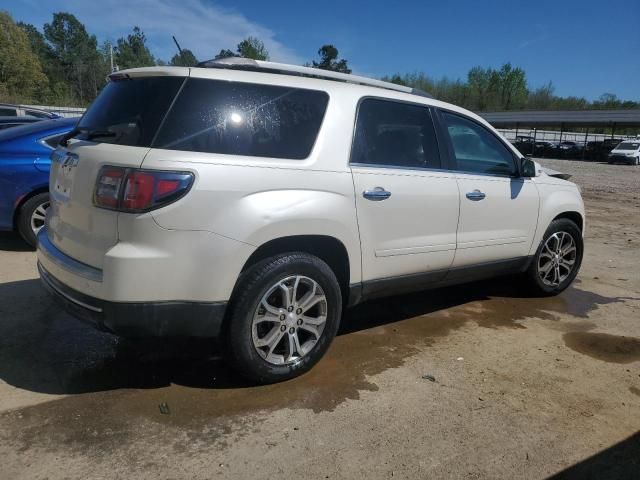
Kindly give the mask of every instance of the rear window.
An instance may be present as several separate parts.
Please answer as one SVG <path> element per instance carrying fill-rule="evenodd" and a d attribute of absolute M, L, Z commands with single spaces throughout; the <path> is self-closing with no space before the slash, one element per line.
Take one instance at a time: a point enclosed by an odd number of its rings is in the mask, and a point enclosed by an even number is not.
<path fill-rule="evenodd" d="M 162 126 L 154 143 L 155 148 L 224 154 L 291 159 L 304 159 L 310 154 L 318 134 L 327 107 L 328 97 L 326 92 L 287 87 L 224 81 L 189 78 Z"/>
<path fill-rule="evenodd" d="M 161 122 L 184 80 L 184 77 L 134 77 L 109 82 L 79 122 L 78 127 L 86 136 L 91 132 L 107 133 L 105 135 L 86 137 L 96 141 L 124 145 L 149 147 Z"/>

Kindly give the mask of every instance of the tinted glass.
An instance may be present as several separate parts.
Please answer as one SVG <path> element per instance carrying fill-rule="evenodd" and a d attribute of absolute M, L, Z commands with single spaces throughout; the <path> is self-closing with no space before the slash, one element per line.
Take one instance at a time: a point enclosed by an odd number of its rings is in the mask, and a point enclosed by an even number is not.
<path fill-rule="evenodd" d="M 149 146 L 160 124 L 177 92 L 184 80 L 182 77 L 146 77 L 140 78 L 123 79 L 109 82 L 82 118 L 78 125 L 79 129 L 89 132 L 109 132 L 105 135 L 92 137 L 92 141 L 134 146 Z M 84 138 L 89 138 L 86 132 Z M 77 138 L 83 138 L 82 134 Z"/>
<path fill-rule="evenodd" d="M 513 156 L 510 150 L 498 140 L 496 136 L 479 124 L 460 116 L 444 112 L 443 116 L 452 144 L 458 170 L 482 174 L 505 175 L 515 175 L 517 171 Z"/>
<path fill-rule="evenodd" d="M 56 148 L 60 142 L 60 140 L 67 134 L 66 133 L 62 134 L 61 134 L 44 139 L 44 142 L 52 148 Z"/>
<path fill-rule="evenodd" d="M 188 79 L 159 133 L 153 147 L 177 150 L 291 159 L 304 159 L 309 155 L 318 134 L 328 102 L 328 96 L 325 92 L 285 87 L 201 79 Z"/>
<path fill-rule="evenodd" d="M 0 108 L 0 116 L 13 116 L 13 117 L 17 116 L 17 112 L 16 109 L 12 108 Z"/>
<path fill-rule="evenodd" d="M 640 142 L 622 142 L 615 148 L 618 150 L 635 150 L 639 148 L 640 146 Z"/>
<path fill-rule="evenodd" d="M 375 99 L 366 99 L 361 102 L 359 109 L 354 142 L 351 158 L 351 163 L 358 163 L 374 165 L 416 168 L 440 168 L 440 161 L 438 147 L 434 128 L 429 109 L 421 106 L 391 101 Z"/>

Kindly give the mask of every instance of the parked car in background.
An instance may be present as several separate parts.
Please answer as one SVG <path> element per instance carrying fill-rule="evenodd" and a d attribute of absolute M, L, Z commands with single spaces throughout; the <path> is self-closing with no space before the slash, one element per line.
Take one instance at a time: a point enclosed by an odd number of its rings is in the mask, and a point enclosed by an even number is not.
<path fill-rule="evenodd" d="M 577 185 L 544 172 L 540 166 L 523 156 L 482 118 L 462 108 L 433 99 L 410 88 L 381 81 L 305 67 L 236 58 L 202 63 L 199 68 L 149 67 L 115 73 L 73 131 L 53 153 L 50 182 L 51 204 L 45 228 L 38 233 L 38 268 L 44 285 L 75 315 L 99 327 L 127 337 L 144 335 L 221 337 L 227 363 L 255 382 L 276 382 L 307 372 L 324 355 L 339 328 L 343 308 L 376 297 L 513 273 L 524 276 L 529 294 L 555 295 L 567 288 L 577 275 L 583 253 L 584 206 Z"/>
<path fill-rule="evenodd" d="M 578 158 L 582 153 L 584 146 L 584 144 L 573 141 L 563 141 L 558 144 L 556 150 L 560 158 Z"/>
<path fill-rule="evenodd" d="M 44 226 L 45 215 L 49 205 L 49 197 L 48 188 L 51 154 L 62 137 L 72 130 L 78 119 L 74 118 L 62 119 L 45 120 L 0 131 L 0 230 L 8 231 L 17 230 L 27 243 L 35 247 L 36 233 Z"/>
<path fill-rule="evenodd" d="M 8 104 L 4 104 L 0 103 L 0 116 L 9 116 L 16 117 L 29 116 L 42 119 L 51 119 L 60 118 L 61 116 L 54 113 L 39 109 L 25 106 L 16 105 Z"/>
<path fill-rule="evenodd" d="M 608 155 L 608 164 L 620 163 L 624 163 L 632 165 L 640 165 L 640 140 L 629 140 L 620 142 Z"/>
<path fill-rule="evenodd" d="M 19 117 L 0 117 L 0 130 L 4 130 L 10 128 L 40 121 L 44 120 L 36 117 L 24 116 Z"/>
<path fill-rule="evenodd" d="M 550 156 L 555 150 L 556 146 L 550 142 L 542 140 L 535 140 L 534 137 L 528 136 L 518 136 L 513 144 L 523 155 L 528 155 L 545 158 Z"/>

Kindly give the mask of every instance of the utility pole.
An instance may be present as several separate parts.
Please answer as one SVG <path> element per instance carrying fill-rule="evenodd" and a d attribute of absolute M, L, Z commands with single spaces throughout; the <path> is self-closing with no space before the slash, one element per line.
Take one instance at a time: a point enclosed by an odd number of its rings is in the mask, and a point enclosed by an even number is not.
<path fill-rule="evenodd" d="M 111 43 L 109 43 L 110 62 L 110 72 L 114 72 L 113 53 L 113 48 Z"/>

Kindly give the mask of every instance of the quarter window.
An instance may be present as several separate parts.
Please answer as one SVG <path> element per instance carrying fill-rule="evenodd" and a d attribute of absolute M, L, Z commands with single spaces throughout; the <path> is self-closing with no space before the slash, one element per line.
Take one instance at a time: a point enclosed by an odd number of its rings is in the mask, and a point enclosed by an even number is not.
<path fill-rule="evenodd" d="M 351 163 L 391 167 L 420 168 L 441 168 L 437 142 L 433 122 L 428 107 L 405 103 L 376 99 L 364 99 L 361 103 L 359 108 L 353 149 L 351 155 Z"/>
<path fill-rule="evenodd" d="M 443 117 L 450 137 L 455 159 L 457 165 L 456 169 L 462 171 L 483 174 L 514 176 L 517 171 L 512 153 L 497 138 L 484 127 L 459 115 L 444 112 Z"/>
<path fill-rule="evenodd" d="M 65 135 L 66 134 L 60 134 L 58 135 L 52 136 L 44 139 L 44 142 L 49 146 L 54 149 L 57 148 L 58 145 L 62 139 Z"/>
<path fill-rule="evenodd" d="M 327 92 L 287 87 L 201 79 L 189 79 L 176 100 L 159 132 L 153 146 L 157 148 L 225 154 L 290 159 L 303 159 L 308 157 L 318 135 L 328 102 Z"/>

